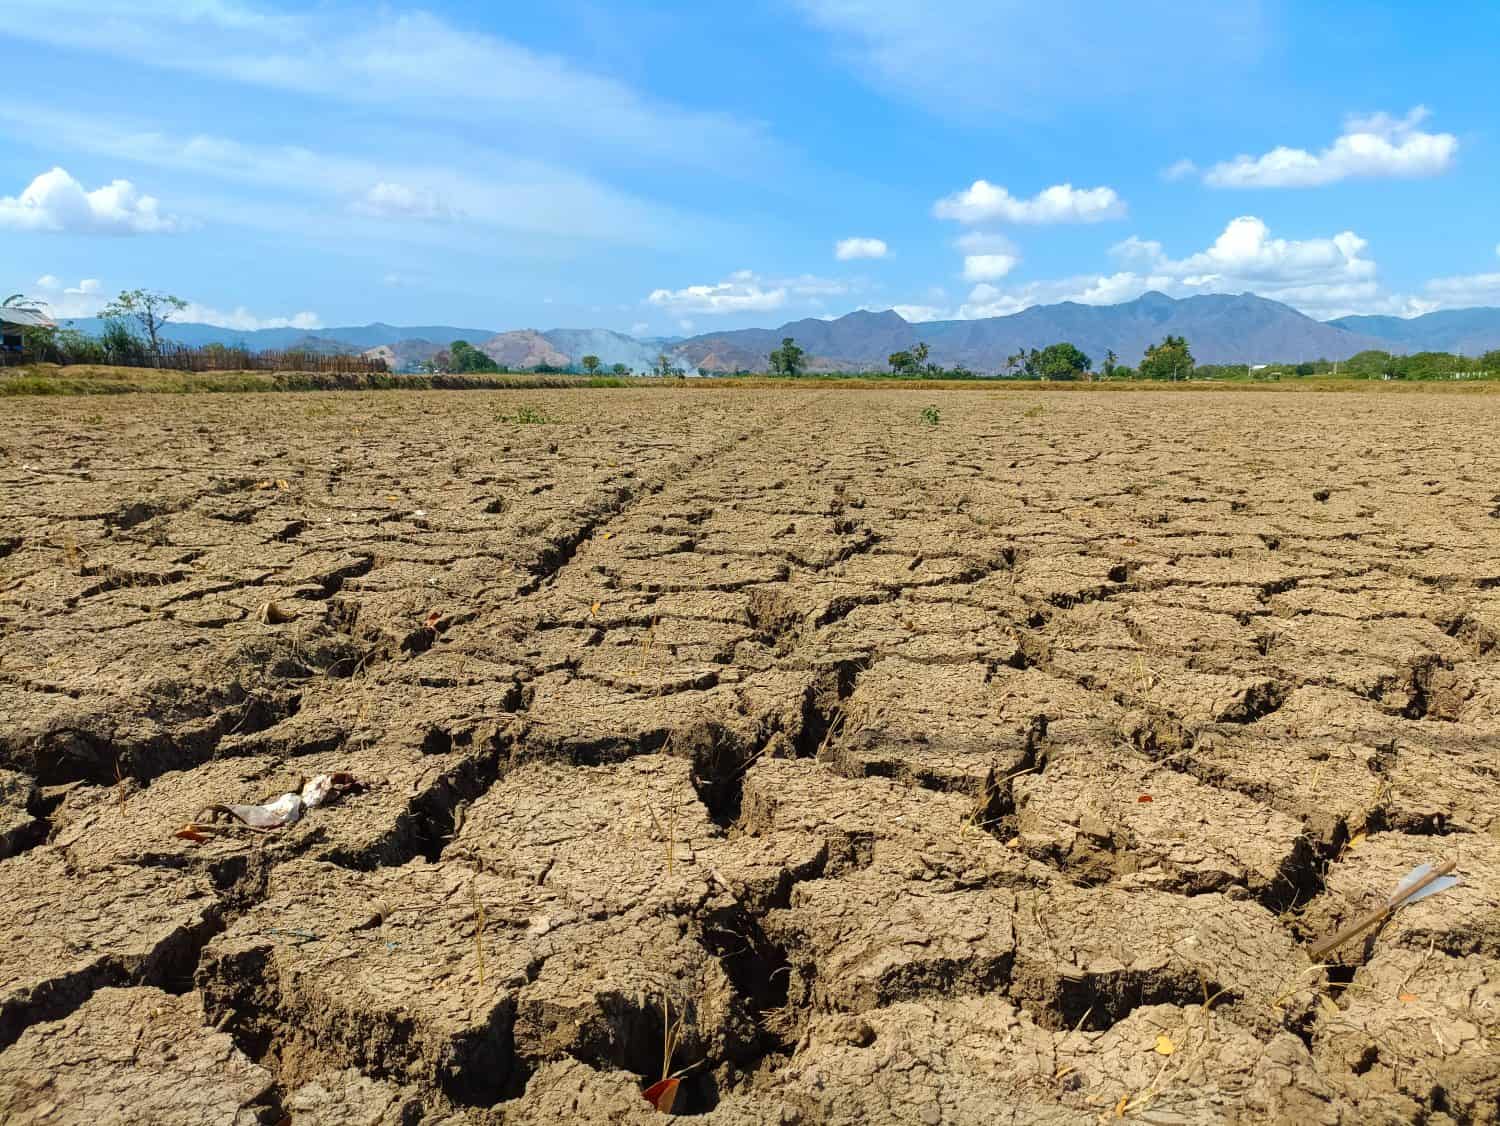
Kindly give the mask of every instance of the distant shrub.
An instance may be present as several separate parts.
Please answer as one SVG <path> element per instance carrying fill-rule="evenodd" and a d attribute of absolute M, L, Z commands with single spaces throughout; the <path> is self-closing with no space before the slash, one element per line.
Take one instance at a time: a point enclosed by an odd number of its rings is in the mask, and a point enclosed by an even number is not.
<path fill-rule="evenodd" d="M 529 405 L 522 405 L 511 415 L 501 414 L 496 417 L 498 421 L 525 425 L 532 424 L 546 425 L 557 423 L 556 419 Z"/>

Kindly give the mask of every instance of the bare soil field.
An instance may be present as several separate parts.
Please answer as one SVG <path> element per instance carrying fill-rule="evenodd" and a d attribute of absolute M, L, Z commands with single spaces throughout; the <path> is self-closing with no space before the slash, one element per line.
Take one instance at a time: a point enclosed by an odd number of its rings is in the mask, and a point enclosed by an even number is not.
<path fill-rule="evenodd" d="M 966 393 L 793 388 L 9 399 L 0 446 L 0 1120 L 18 1123 L 655 1123 L 643 1087 L 677 1075 L 676 1113 L 711 1123 L 1497 1122 L 1500 1096 L 1500 400 L 1490 396 Z M 1463 880 L 1315 961 L 1310 945 L 1381 902 L 1414 864 L 1452 861 Z M 322 774 L 340 776 L 336 794 L 287 826 L 258 833 L 215 807 L 266 803 Z"/>

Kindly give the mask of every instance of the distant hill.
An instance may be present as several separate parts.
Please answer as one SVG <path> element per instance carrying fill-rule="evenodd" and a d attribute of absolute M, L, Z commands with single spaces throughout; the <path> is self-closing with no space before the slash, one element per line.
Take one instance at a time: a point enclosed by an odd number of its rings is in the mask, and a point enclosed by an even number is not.
<path fill-rule="evenodd" d="M 363 350 L 362 354 L 367 358 L 384 360 L 392 370 L 409 370 L 430 359 L 445 347 L 423 338 L 405 338 L 393 344 L 386 344 Z"/>
<path fill-rule="evenodd" d="M 1362 335 L 1379 339 L 1384 349 L 1404 352 L 1443 351 L 1474 356 L 1500 347 L 1500 308 L 1473 308 L 1469 309 L 1439 311 L 1408 319 L 1386 316 L 1350 316 L 1328 322 Z"/>
<path fill-rule="evenodd" d="M 502 330 L 445 326 L 395 326 L 382 323 L 311 330 L 289 328 L 245 331 L 195 324 L 170 324 L 166 336 L 190 344 L 242 344 L 253 349 L 313 348 L 377 354 L 399 369 L 410 369 L 463 338 L 506 367 L 577 367 L 584 355 L 597 355 L 605 369 L 619 362 L 638 372 L 649 371 L 662 351 L 678 366 L 707 373 L 765 369 L 768 353 L 789 335 L 807 352 L 812 371 L 885 369 L 889 354 L 926 342 L 933 362 L 985 372 L 1001 371 L 1009 354 L 1062 341 L 1074 342 L 1098 365 L 1111 349 L 1123 364 L 1136 365 L 1148 345 L 1168 334 L 1184 336 L 1201 363 L 1245 363 L 1343 359 L 1368 348 L 1400 352 L 1439 350 L 1477 354 L 1500 346 L 1500 308 L 1443 311 L 1411 319 L 1360 316 L 1321 323 L 1285 305 L 1250 294 L 1198 296 L 1180 299 L 1153 292 L 1117 305 L 1060 304 L 1036 306 L 1005 317 L 909 323 L 893 311 L 858 311 L 833 319 L 805 319 L 773 327 L 731 330 L 685 338 L 638 338 L 605 329 Z M 83 319 L 75 327 L 97 333 L 101 323 Z"/>
<path fill-rule="evenodd" d="M 692 337 L 676 345 L 673 352 L 679 361 L 708 373 L 764 369 L 767 355 L 786 337 L 793 337 L 811 359 L 813 370 L 885 367 L 889 353 L 914 345 L 922 335 L 895 311 L 875 312 L 857 311 L 833 320 L 808 319 L 787 323 L 776 329 L 745 329 Z"/>
<path fill-rule="evenodd" d="M 1105 306 L 1070 303 L 1032 307 L 1011 316 L 910 324 L 894 312 L 850 314 L 833 321 L 803 320 L 773 330 L 749 329 L 694 337 L 678 347 L 706 372 L 763 368 L 768 351 L 790 335 L 808 352 L 812 369 L 884 368 L 890 352 L 927 342 L 932 361 L 948 367 L 960 363 L 976 371 L 995 372 L 1015 352 L 1060 341 L 1074 342 L 1098 364 L 1111 349 L 1124 364 L 1137 364 L 1148 346 L 1168 334 L 1186 336 L 1196 358 L 1202 363 L 1242 363 L 1344 358 L 1382 343 L 1377 339 L 1317 321 L 1285 305 L 1251 295 L 1208 295 L 1177 299 L 1152 291 L 1130 302 Z"/>
<path fill-rule="evenodd" d="M 521 330 L 496 334 L 475 344 L 479 349 L 488 355 L 503 369 L 516 370 L 544 365 L 561 368 L 569 365 L 573 358 L 556 348 L 540 333 L 533 330 Z"/>
<path fill-rule="evenodd" d="M 1202 295 L 1177 300 L 1155 291 L 1118 305 L 1084 305 L 1073 303 L 1033 307 L 1011 316 L 977 321 L 949 321 L 923 326 L 934 352 L 941 350 L 980 370 L 989 370 L 996 359 L 1022 348 L 1039 347 L 1055 341 L 1071 341 L 1100 364 L 1106 350 L 1114 350 L 1122 363 L 1136 366 L 1149 346 L 1169 334 L 1185 337 L 1199 363 L 1245 363 L 1345 358 L 1372 346 L 1370 338 L 1319 322 L 1286 305 L 1253 295 Z"/>

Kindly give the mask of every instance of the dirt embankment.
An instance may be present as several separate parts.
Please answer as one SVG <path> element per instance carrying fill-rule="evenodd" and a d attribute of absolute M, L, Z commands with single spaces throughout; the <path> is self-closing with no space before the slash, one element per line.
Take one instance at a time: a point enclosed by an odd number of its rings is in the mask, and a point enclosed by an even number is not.
<path fill-rule="evenodd" d="M 1500 406 L 1483 397 L 919 394 L 793 389 L 679 397 L 645 392 L 12 400 L 0 457 L 0 1114 L 15 1122 L 411 1123 L 656 1122 L 641 1087 L 680 1072 L 676 1111 L 724 1124 L 1079 1122 L 1495 1122 L 1500 1109 Z M 289 827 L 260 835 L 219 822 L 195 840 L 173 834 L 211 805 L 266 801 L 334 771 L 359 784 Z M 1315 964 L 1306 948 L 1378 901 L 1414 864 L 1451 859 L 1464 880 Z"/>

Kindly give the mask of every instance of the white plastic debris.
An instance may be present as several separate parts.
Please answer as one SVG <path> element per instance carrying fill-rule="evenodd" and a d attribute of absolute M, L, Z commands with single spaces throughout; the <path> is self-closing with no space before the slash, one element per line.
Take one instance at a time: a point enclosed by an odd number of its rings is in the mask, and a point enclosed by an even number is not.
<path fill-rule="evenodd" d="M 260 831 L 271 831 L 296 824 L 311 810 L 327 803 L 331 798 L 361 787 L 352 774 L 341 772 L 317 775 L 304 783 L 300 792 L 287 792 L 274 800 L 260 805 L 212 805 L 202 811 L 195 820 L 178 832 L 181 836 L 187 831 L 200 832 L 203 828 L 198 824 L 217 814 L 226 814 L 252 829 Z M 189 834 L 188 839 L 198 839 Z"/>
<path fill-rule="evenodd" d="M 301 793 L 301 802 L 309 808 L 314 808 L 322 804 L 333 791 L 335 787 L 334 778 L 329 774 L 320 774 L 309 780 L 303 787 Z"/>
<path fill-rule="evenodd" d="M 302 818 L 305 808 L 303 799 L 296 793 L 287 793 L 271 802 L 261 805 L 229 805 L 222 807 L 237 819 L 252 828 L 267 830 L 281 828 L 294 824 Z"/>
<path fill-rule="evenodd" d="M 1422 888 L 1411 894 L 1406 894 L 1408 890 L 1425 878 L 1433 869 L 1432 864 L 1422 864 L 1413 869 L 1398 884 L 1389 902 L 1394 905 L 1406 906 L 1458 885 L 1461 877 L 1453 875 L 1443 875 L 1426 883 Z"/>

